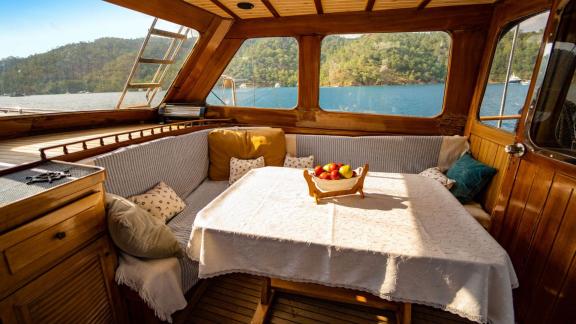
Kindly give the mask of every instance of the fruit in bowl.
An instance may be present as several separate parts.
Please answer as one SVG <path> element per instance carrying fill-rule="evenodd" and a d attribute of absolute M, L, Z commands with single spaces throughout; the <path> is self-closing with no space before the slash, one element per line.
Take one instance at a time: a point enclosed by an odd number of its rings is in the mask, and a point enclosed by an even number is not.
<path fill-rule="evenodd" d="M 320 190 L 325 191 L 338 191 L 351 189 L 358 181 L 358 172 L 352 170 L 351 166 L 346 164 L 333 162 L 322 166 L 319 165 L 314 168 L 314 173 L 312 179 Z"/>

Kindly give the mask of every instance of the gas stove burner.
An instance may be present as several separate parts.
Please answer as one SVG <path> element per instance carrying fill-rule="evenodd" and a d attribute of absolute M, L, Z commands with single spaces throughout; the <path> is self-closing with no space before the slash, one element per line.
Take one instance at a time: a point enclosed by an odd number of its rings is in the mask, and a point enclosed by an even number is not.
<path fill-rule="evenodd" d="M 39 174 L 35 176 L 30 176 L 25 178 L 28 180 L 26 184 L 41 183 L 46 182 L 51 183 L 55 180 L 58 180 L 66 177 L 70 177 L 71 175 L 69 170 L 64 170 L 66 171 L 51 171 Z"/>

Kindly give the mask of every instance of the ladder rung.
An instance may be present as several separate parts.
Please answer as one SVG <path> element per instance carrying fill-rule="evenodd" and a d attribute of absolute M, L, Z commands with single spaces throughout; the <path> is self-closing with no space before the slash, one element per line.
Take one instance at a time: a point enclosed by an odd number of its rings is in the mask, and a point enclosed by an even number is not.
<path fill-rule="evenodd" d="M 153 29 L 150 30 L 150 33 L 154 35 L 166 37 L 170 38 L 181 39 L 185 39 L 188 37 L 184 34 L 181 34 L 153 28 Z"/>
<path fill-rule="evenodd" d="M 174 61 L 172 60 L 155 59 L 149 58 L 142 58 L 142 57 L 138 59 L 139 63 L 159 64 L 173 64 Z"/>
<path fill-rule="evenodd" d="M 161 86 L 161 84 L 159 83 L 131 83 L 126 87 L 130 88 L 145 89 L 157 88 Z"/>

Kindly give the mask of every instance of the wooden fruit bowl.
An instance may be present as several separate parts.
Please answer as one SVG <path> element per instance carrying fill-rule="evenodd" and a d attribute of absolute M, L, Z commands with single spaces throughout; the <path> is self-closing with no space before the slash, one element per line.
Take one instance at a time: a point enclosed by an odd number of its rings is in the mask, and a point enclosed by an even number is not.
<path fill-rule="evenodd" d="M 304 170 L 303 174 L 309 189 L 309 195 L 315 198 L 316 203 L 319 203 L 320 199 L 325 198 L 360 193 L 361 198 L 364 198 L 363 187 L 364 181 L 369 169 L 368 163 L 362 167 L 360 174 L 354 178 L 338 180 L 329 180 L 313 179 L 313 175 L 308 170 Z M 319 189 L 316 181 L 327 181 L 336 182 L 333 188 L 343 187 L 349 189 L 345 189 L 330 191 L 324 191 Z M 322 186 L 325 188 L 329 186 Z"/>

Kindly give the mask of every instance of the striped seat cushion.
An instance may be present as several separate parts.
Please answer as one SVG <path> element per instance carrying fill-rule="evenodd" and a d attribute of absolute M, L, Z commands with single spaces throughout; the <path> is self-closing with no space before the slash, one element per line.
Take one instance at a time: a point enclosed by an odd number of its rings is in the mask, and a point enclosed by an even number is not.
<path fill-rule="evenodd" d="M 228 181 L 215 181 L 205 180 L 200 186 L 185 199 L 187 206 L 182 212 L 175 217 L 168 223 L 168 227 L 172 230 L 181 246 L 185 250 L 189 240 L 193 223 L 197 213 L 205 206 L 215 198 L 228 187 Z M 198 263 L 185 256 L 179 259 L 181 267 L 183 292 L 186 292 L 196 284 L 198 280 Z"/>
<path fill-rule="evenodd" d="M 187 197 L 207 176 L 209 163 L 207 135 L 210 130 L 204 130 L 189 134 L 168 138 L 120 149 L 111 153 L 94 158 L 94 164 L 106 168 L 107 176 L 105 184 L 107 192 L 126 197 L 143 193 L 162 181 L 172 188 L 182 198 Z"/>
<path fill-rule="evenodd" d="M 305 135 L 297 135 L 296 140 L 297 156 L 303 156 L 314 155 L 316 164 L 321 165 L 332 162 L 341 162 L 357 168 L 368 162 L 371 171 L 403 173 L 419 173 L 428 168 L 437 166 L 443 140 L 443 136 L 380 136 L 358 137 Z"/>

